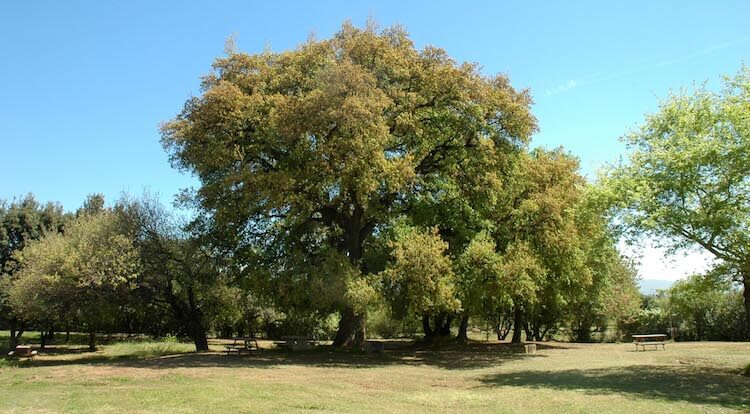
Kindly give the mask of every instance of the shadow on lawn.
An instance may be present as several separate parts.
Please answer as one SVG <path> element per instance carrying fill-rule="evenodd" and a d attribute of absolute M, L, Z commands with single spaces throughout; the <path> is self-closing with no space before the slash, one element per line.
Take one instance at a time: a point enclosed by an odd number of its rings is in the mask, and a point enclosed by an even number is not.
<path fill-rule="evenodd" d="M 148 358 L 134 358 L 130 356 L 108 356 L 94 353 L 84 354 L 74 359 L 53 359 L 39 358 L 34 361 L 17 362 L 17 367 L 28 367 L 94 364 L 139 368 L 161 369 L 184 368 L 236 367 L 255 368 L 269 368 L 282 365 L 298 365 L 318 367 L 335 367 L 366 368 L 395 365 L 422 365 L 435 366 L 448 369 L 473 369 L 500 365 L 508 361 L 526 358 L 539 358 L 544 356 L 519 353 L 507 344 L 470 343 L 465 345 L 446 345 L 438 347 L 426 347 L 420 344 L 389 346 L 383 354 L 367 354 L 349 351 L 335 350 L 329 346 L 321 346 L 315 350 L 292 352 L 273 349 L 265 349 L 247 356 L 229 356 L 223 353 L 215 352 L 179 354 Z"/>
<path fill-rule="evenodd" d="M 727 407 L 747 409 L 750 405 L 750 380 L 727 370 L 685 366 L 662 366 L 641 365 L 616 368 L 555 371 L 526 371 L 488 376 L 481 380 L 486 386 L 514 386 L 563 390 L 577 390 L 592 394 L 613 393 L 632 394 L 644 397 L 657 399 L 683 401 L 700 404 L 712 404 Z"/>

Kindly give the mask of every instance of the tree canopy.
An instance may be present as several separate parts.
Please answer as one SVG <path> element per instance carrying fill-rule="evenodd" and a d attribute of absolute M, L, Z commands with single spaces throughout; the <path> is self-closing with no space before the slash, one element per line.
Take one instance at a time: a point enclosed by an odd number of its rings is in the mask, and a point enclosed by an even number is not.
<path fill-rule="evenodd" d="M 746 317 L 750 322 L 750 200 L 750 83 L 750 69 L 744 67 L 735 76 L 725 78 L 722 90 L 714 91 L 703 85 L 691 92 L 683 91 L 673 94 L 661 104 L 658 112 L 648 116 L 644 124 L 625 138 L 631 151 L 628 164 L 611 169 L 604 178 L 603 182 L 609 196 L 616 200 L 616 211 L 619 222 L 638 233 L 661 238 L 674 250 L 693 246 L 697 246 L 712 254 L 729 275 L 744 286 Z"/>
<path fill-rule="evenodd" d="M 69 224 L 64 233 L 49 233 L 40 239 L 29 242 L 25 248 L 14 255 L 19 267 L 9 294 L 13 309 L 43 325 L 73 320 L 82 324 L 91 335 L 90 347 L 94 349 L 93 334 L 112 319 L 116 311 L 118 290 L 131 288 L 139 267 L 138 256 L 130 240 L 119 232 L 117 219 L 109 211 L 95 214 L 83 214 Z"/>
<path fill-rule="evenodd" d="M 216 232 L 232 236 L 223 238 L 234 250 L 249 257 L 262 251 L 262 266 L 251 270 L 270 269 L 269 277 L 281 277 L 294 269 L 295 277 L 313 278 L 309 264 L 322 262 L 333 251 L 349 260 L 353 279 L 366 278 L 378 271 L 367 262 L 367 250 L 377 232 L 424 198 L 439 197 L 447 190 L 467 192 L 478 187 L 501 187 L 508 156 L 526 144 L 537 125 L 529 110 L 531 100 L 528 92 L 514 90 L 506 76 L 483 76 L 476 65 L 455 63 L 443 50 L 431 46 L 418 51 L 402 28 L 394 27 L 379 31 L 372 27 L 359 29 L 347 24 L 329 40 L 307 42 L 295 50 L 279 53 L 267 52 L 255 55 L 234 52 L 214 63 L 214 72 L 204 78 L 202 95 L 188 101 L 182 113 L 163 127 L 163 142 L 176 166 L 195 174 L 202 182 L 193 199 L 213 217 Z M 343 302 L 335 306 L 343 316 L 336 345 L 349 344 L 364 327 L 365 315 L 354 311 L 355 304 Z M 345 283 L 347 289 L 362 283 Z M 327 285 L 342 284 L 332 279 Z"/>

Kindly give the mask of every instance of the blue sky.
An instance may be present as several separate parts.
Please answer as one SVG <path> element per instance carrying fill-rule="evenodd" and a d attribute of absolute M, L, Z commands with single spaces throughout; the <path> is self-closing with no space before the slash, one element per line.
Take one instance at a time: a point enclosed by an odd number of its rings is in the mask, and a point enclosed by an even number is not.
<path fill-rule="evenodd" d="M 319 38 L 329 37 L 347 18 L 361 26 L 370 15 L 382 25 L 404 24 L 418 47 L 430 44 L 445 48 L 456 60 L 478 62 L 486 73 L 507 72 L 516 88 L 530 88 L 536 102 L 533 108 L 541 129 L 533 145 L 563 146 L 581 159 L 582 169 L 590 178 L 603 163 L 616 161 L 624 149 L 618 139 L 629 129 L 635 127 L 669 90 L 708 80 L 714 86 L 722 74 L 734 74 L 743 62 L 750 63 L 750 1 L 691 2 L 687 1 L 610 2 L 594 1 L 568 2 L 491 1 L 487 2 L 328 1 L 302 2 L 180 2 L 176 1 L 78 2 L 4 0 L 0 8 L 0 198 L 9 199 L 32 191 L 42 201 L 60 201 L 69 211 L 78 207 L 88 193 L 103 192 L 111 201 L 123 191 L 139 193 L 146 189 L 158 193 L 168 203 L 179 189 L 194 184 L 194 180 L 172 169 L 159 143 L 158 125 L 177 114 L 188 97 L 199 92 L 199 77 L 209 72 L 212 61 L 223 53 L 225 39 L 234 33 L 239 50 L 254 53 L 269 45 L 274 51 L 293 48 L 314 31 Z"/>

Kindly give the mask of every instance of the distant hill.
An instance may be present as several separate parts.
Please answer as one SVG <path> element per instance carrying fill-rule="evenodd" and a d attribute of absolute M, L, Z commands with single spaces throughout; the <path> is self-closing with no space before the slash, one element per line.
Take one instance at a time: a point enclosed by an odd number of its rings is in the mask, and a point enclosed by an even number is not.
<path fill-rule="evenodd" d="M 670 288 L 675 281 L 670 280 L 648 279 L 643 279 L 638 281 L 640 292 L 643 294 L 648 295 L 656 293 L 657 290 L 662 290 Z"/>

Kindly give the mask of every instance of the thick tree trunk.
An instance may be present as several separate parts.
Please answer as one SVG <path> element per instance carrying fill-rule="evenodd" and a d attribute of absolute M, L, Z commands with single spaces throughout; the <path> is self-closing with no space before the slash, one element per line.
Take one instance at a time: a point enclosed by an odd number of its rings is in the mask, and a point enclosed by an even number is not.
<path fill-rule="evenodd" d="M 333 342 L 333 347 L 339 348 L 349 346 L 353 341 L 355 329 L 355 319 L 353 310 L 350 308 L 346 308 L 341 313 L 341 314 L 336 335 Z"/>
<path fill-rule="evenodd" d="M 351 212 L 345 221 L 348 222 L 346 226 L 347 230 L 344 236 L 343 252 L 346 253 L 352 265 L 361 270 L 363 275 L 369 273 L 362 267 L 363 247 L 365 238 L 371 233 L 374 226 L 370 226 L 363 222 L 364 212 L 360 206 L 353 204 Z M 366 321 L 367 317 L 366 312 L 359 314 L 355 313 L 354 309 L 347 307 L 340 312 L 341 316 L 339 323 L 337 332 L 333 342 L 334 348 L 339 348 L 353 346 L 363 351 L 366 339 Z"/>
<path fill-rule="evenodd" d="M 434 335 L 434 333 L 430 325 L 430 315 L 426 314 L 422 316 L 422 326 L 424 331 L 425 339 L 428 340 L 432 339 Z"/>
<path fill-rule="evenodd" d="M 97 350 L 96 345 L 96 335 L 95 333 L 92 329 L 89 333 L 89 352 L 94 352 Z"/>
<path fill-rule="evenodd" d="M 363 349 L 366 338 L 365 326 L 366 318 L 364 315 L 356 315 L 353 309 L 347 308 L 341 312 L 341 318 L 338 325 L 337 333 L 334 339 L 333 346 L 336 348 L 340 348 L 352 346 Z"/>
<path fill-rule="evenodd" d="M 582 321 L 578 323 L 575 329 L 576 342 L 591 342 L 591 332 L 590 325 L 586 321 Z"/>
<path fill-rule="evenodd" d="M 204 352 L 209 350 L 207 335 L 207 330 L 203 322 L 203 316 L 198 310 L 193 310 L 191 319 L 186 324 L 188 327 L 190 336 L 193 341 L 196 348 L 196 352 Z"/>
<path fill-rule="evenodd" d="M 434 317 L 435 327 L 434 332 L 435 336 L 439 336 L 443 334 L 441 332 L 443 329 L 443 327 L 445 319 L 445 314 L 441 312 Z"/>
<path fill-rule="evenodd" d="M 468 340 L 467 329 L 468 331 L 468 324 L 469 318 L 468 313 L 464 313 L 461 318 L 461 319 L 457 336 L 457 340 L 463 342 L 467 342 Z"/>
<path fill-rule="evenodd" d="M 524 328 L 523 319 L 523 312 L 520 307 L 516 307 L 514 313 L 513 335 L 511 341 L 511 343 L 517 344 L 521 342 L 522 333 Z"/>
<path fill-rule="evenodd" d="M 203 329 L 197 328 L 193 333 L 192 338 L 194 342 L 197 352 L 203 352 L 209 350 L 208 341 L 206 331 Z"/>

